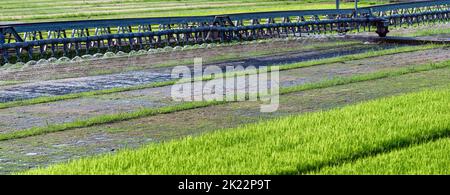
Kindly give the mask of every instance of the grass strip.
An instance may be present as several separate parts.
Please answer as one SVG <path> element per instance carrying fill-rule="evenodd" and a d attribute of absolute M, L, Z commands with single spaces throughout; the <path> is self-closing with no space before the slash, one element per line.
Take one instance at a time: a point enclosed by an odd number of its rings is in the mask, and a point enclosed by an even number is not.
<path fill-rule="evenodd" d="M 450 174 L 450 154 L 450 138 L 444 138 L 436 141 L 412 146 L 407 148 L 365 158 L 359 159 L 355 161 L 342 164 L 338 166 L 332 166 L 324 168 L 317 172 L 313 172 L 312 174 L 349 174 L 356 175 L 354 174 L 365 175 L 381 174 L 388 175 L 411 175 L 415 174 L 426 175 L 446 175 Z"/>
<path fill-rule="evenodd" d="M 172 85 L 178 82 L 178 80 L 172 80 L 170 81 L 158 82 L 142 85 L 128 87 L 124 87 L 101 90 L 69 94 L 65 95 L 40 97 L 31 99 L 14 101 L 2 103 L 0 103 L 0 109 L 39 104 L 72 99 L 115 93 L 136 90 L 159 87 L 162 87 Z M 309 61 L 291 64 L 284 65 L 280 65 L 280 71 L 290 70 L 292 69 L 308 67 L 319 65 L 323 65 L 331 63 L 335 63 L 344 62 L 352 60 L 357 60 L 374 57 L 385 55 L 389 55 L 410 52 L 419 51 L 444 47 L 445 46 L 439 45 L 431 45 L 412 46 L 408 46 L 384 50 L 365 52 L 367 53 L 349 55 L 330 58 Z M 210 77 L 201 78 L 205 81 L 213 79 Z M 242 72 L 241 75 L 245 75 L 245 72 Z"/>
<path fill-rule="evenodd" d="M 450 27 L 446 26 L 429 26 L 429 27 L 425 29 L 421 29 L 414 32 L 409 33 L 393 32 L 391 35 L 407 37 L 414 37 L 429 36 L 438 35 L 449 34 L 450 36 Z"/>
<path fill-rule="evenodd" d="M 62 164 L 54 165 L 44 169 L 37 169 L 26 172 L 26 174 L 200 174 L 302 174 L 330 164 L 345 162 L 350 160 L 381 153 L 390 150 L 437 137 L 449 136 L 450 130 L 450 97 L 450 88 L 438 91 L 428 91 L 381 99 L 329 111 L 293 116 L 247 125 L 237 128 L 211 133 L 196 137 L 190 137 L 158 144 L 153 143 L 136 150 L 126 149 L 113 154 L 85 158 Z M 445 170 L 449 167 L 438 167 Z"/>
<path fill-rule="evenodd" d="M 205 101 L 201 102 L 189 102 L 176 105 L 159 108 L 143 108 L 137 111 L 115 114 L 102 115 L 85 120 L 81 120 L 62 124 L 54 124 L 43 127 L 38 127 L 6 133 L 0 134 L 0 141 L 15 139 L 45 134 L 48 133 L 92 126 L 116 122 L 161 114 L 165 114 L 185 110 L 198 108 L 228 103 L 225 101 Z M 419 72 L 442 68 L 450 67 L 450 60 L 439 63 L 433 63 L 407 68 L 402 68 L 392 71 L 382 71 L 373 73 L 358 75 L 346 78 L 338 78 L 327 80 L 321 82 L 283 88 L 280 89 L 280 95 L 308 90 L 317 89 L 341 85 L 372 80 L 398 76 L 406 74 Z"/>

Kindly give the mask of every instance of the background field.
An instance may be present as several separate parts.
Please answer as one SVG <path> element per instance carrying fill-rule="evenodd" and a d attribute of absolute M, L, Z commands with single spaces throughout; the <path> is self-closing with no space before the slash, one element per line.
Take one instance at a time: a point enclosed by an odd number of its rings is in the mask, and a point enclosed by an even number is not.
<path fill-rule="evenodd" d="M 178 16 L 207 15 L 267 11 L 290 10 L 335 8 L 335 0 L 317 0 L 313 1 L 309 0 L 170 0 L 166 1 L 156 0 L 81 0 L 77 1 L 67 0 L 25 0 L 21 1 L 11 0 L 3 0 L 0 6 L 0 22 L 11 21 L 30 22 L 45 21 L 95 19 L 104 18 L 120 18 L 143 17 Z M 361 6 L 373 5 L 388 2 L 385 0 L 370 0 L 361 2 Z M 352 7 L 354 3 L 343 3 L 341 7 Z"/>

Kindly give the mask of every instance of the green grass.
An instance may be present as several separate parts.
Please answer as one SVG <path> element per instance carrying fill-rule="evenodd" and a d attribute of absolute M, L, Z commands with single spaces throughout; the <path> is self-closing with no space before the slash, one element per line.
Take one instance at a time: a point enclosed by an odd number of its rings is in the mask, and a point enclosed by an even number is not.
<path fill-rule="evenodd" d="M 0 21 L 20 21 L 33 22 L 44 21 L 67 20 L 113 18 L 148 17 L 185 16 L 204 15 L 215 15 L 248 12 L 273 11 L 307 9 L 316 9 L 335 8 L 334 1 L 330 0 L 320 0 L 316 1 L 302 0 L 298 1 L 290 0 L 223 0 L 171 0 L 167 1 L 143 0 L 108 0 L 98 1 L 94 0 L 78 1 L 61 0 L 57 1 L 51 0 L 47 1 L 39 0 L 27 0 L 21 1 L 3 0 L 1 7 L 2 13 L 0 16 Z M 361 6 L 365 6 L 388 2 L 383 0 L 376 1 L 373 0 L 361 2 Z M 351 8 L 353 3 L 342 3 L 342 8 Z"/>
<path fill-rule="evenodd" d="M 185 110 L 198 108 L 222 104 L 229 103 L 225 101 L 205 101 L 203 102 L 189 102 L 176 105 L 159 108 L 143 108 L 136 111 L 123 113 L 103 115 L 95 117 L 89 119 L 60 124 L 53 124 L 43 127 L 38 127 L 6 133 L 0 134 L 0 141 L 23 138 L 38 135 L 54 132 L 86 127 L 116 122 L 161 114 L 165 114 Z M 434 63 L 417 66 L 406 68 L 401 68 L 394 70 L 384 71 L 341 78 L 340 77 L 316 83 L 311 83 L 302 85 L 283 88 L 280 89 L 280 95 L 308 90 L 324 88 L 352 83 L 372 80 L 398 76 L 406 74 L 419 72 L 442 68 L 450 67 L 450 60 L 447 61 L 435 64 Z"/>
<path fill-rule="evenodd" d="M 450 35 L 450 28 L 448 27 L 436 27 L 430 26 L 430 28 L 418 30 L 414 32 L 410 33 L 398 33 L 394 32 L 390 35 L 398 36 L 415 37 L 426 36 L 441 35 L 446 34 Z"/>
<path fill-rule="evenodd" d="M 156 82 L 154 83 L 143 85 L 128 87 L 115 88 L 95 91 L 76 93 L 58 96 L 52 96 L 40 97 L 31 99 L 0 103 L 0 109 L 39 104 L 72 99 L 115 93 L 150 88 L 167 86 L 175 84 L 178 81 L 174 80 L 172 81 Z M 420 46 L 408 46 L 396 48 L 377 51 L 372 51 L 364 53 L 336 57 L 309 61 L 291 64 L 283 65 L 280 66 L 280 71 L 313 66 L 326 64 L 333 63 L 343 62 L 351 60 L 356 60 L 385 55 L 389 55 L 409 52 L 440 48 L 444 46 L 440 45 L 422 45 Z M 212 78 L 202 78 L 205 80 L 209 80 Z"/>
<path fill-rule="evenodd" d="M 13 80 L 9 81 L 0 81 L 0 86 L 5 86 L 18 84 L 25 83 L 22 81 L 16 81 Z"/>
<path fill-rule="evenodd" d="M 159 144 L 151 144 L 136 150 L 126 150 L 120 151 L 116 154 L 109 154 L 98 157 L 91 157 L 73 161 L 65 164 L 54 165 L 44 169 L 31 170 L 25 174 L 304 174 L 328 165 L 338 164 L 365 157 L 374 155 L 416 143 L 424 142 L 440 137 L 448 136 L 450 132 L 450 97 L 450 88 L 438 91 L 428 91 L 383 99 L 329 111 L 289 117 L 248 125 L 238 128 L 215 132 L 197 137 L 191 137 Z M 448 167 L 438 167 L 442 169 L 448 169 Z"/>
<path fill-rule="evenodd" d="M 444 138 L 433 142 L 413 146 L 409 148 L 394 151 L 367 158 L 359 159 L 354 162 L 342 164 L 342 165 L 331 167 L 326 167 L 314 174 L 385 174 L 404 174 L 409 175 L 413 174 L 430 175 L 450 174 L 450 138 Z M 450 117 L 447 113 L 447 118 Z"/>

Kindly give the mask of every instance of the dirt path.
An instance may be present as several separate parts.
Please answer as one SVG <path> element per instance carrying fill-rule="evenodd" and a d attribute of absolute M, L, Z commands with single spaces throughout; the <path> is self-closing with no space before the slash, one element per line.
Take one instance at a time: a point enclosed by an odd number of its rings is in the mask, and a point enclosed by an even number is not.
<path fill-rule="evenodd" d="M 46 166 L 53 163 L 63 162 L 72 159 L 94 155 L 114 152 L 123 148 L 134 148 L 150 142 L 156 142 L 178 138 L 188 135 L 197 135 L 216 130 L 288 115 L 330 109 L 373 99 L 432 88 L 438 88 L 446 86 L 450 83 L 450 68 L 442 69 L 371 81 L 362 82 L 322 89 L 301 92 L 280 96 L 280 109 L 274 113 L 259 113 L 259 102 L 242 102 L 184 111 L 116 123 L 66 131 L 19 139 L 0 142 L 0 174 L 5 174 L 17 171 L 21 171 L 38 166 Z"/>
<path fill-rule="evenodd" d="M 173 102 L 170 96 L 171 86 L 154 88 L 124 92 L 98 96 L 81 98 L 63 101 L 27 106 L 18 107 L 0 110 L 0 133 L 4 133 L 39 126 L 45 126 L 49 124 L 59 124 L 106 114 L 128 112 L 142 108 L 155 108 L 163 106 L 178 104 L 180 102 Z M 280 78 L 281 86 L 285 87 L 320 81 L 337 77 L 348 77 L 353 75 L 369 73 L 382 70 L 386 70 L 426 63 L 443 61 L 450 59 L 450 51 L 443 49 L 433 49 L 431 50 L 421 51 L 356 60 L 347 62 L 308 67 L 280 72 Z"/>

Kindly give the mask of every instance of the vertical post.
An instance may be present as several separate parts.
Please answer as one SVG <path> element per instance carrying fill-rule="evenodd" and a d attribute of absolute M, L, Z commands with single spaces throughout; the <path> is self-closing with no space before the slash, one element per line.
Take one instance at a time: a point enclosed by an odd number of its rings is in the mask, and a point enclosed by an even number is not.
<path fill-rule="evenodd" d="M 358 9 L 358 1 L 360 0 L 355 0 L 355 11 L 359 10 Z"/>
<path fill-rule="evenodd" d="M 2 28 L 0 28 L 0 44 L 4 44 L 5 42 L 4 29 Z"/>
<path fill-rule="evenodd" d="M 0 61 L 0 65 L 7 63 L 8 63 L 8 54 L 7 49 L 3 48 L 1 49 L 0 50 L 0 57 L 1 55 Z M 6 44 L 5 43 L 4 28 L 0 28 L 0 45 Z M 3 57 L 3 61 L 2 59 Z"/>
<path fill-rule="evenodd" d="M 340 0 L 336 0 L 336 9 L 340 9 Z"/>

